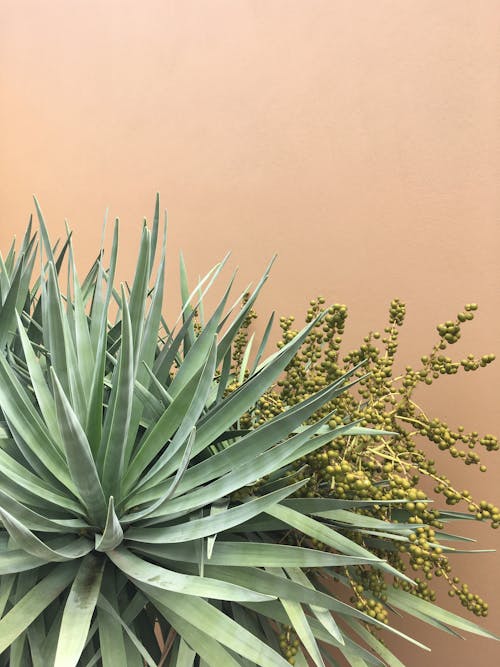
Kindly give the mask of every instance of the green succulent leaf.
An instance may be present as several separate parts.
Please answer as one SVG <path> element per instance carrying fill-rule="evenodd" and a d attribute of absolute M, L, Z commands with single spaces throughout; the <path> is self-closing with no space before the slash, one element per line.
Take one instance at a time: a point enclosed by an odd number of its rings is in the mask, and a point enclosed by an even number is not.
<path fill-rule="evenodd" d="M 171 609 L 166 607 L 160 603 L 156 602 L 158 608 L 171 625 L 180 636 L 186 639 L 187 642 L 208 665 L 222 665 L 230 667 L 240 667 L 240 662 L 236 661 L 228 650 L 218 641 L 198 627 L 197 627 L 184 618 L 178 615 Z"/>
<path fill-rule="evenodd" d="M 89 553 L 82 560 L 72 585 L 65 605 L 61 623 L 59 638 L 53 667 L 76 667 L 84 647 L 94 611 L 97 603 L 105 561 Z"/>
<path fill-rule="evenodd" d="M 99 453 L 103 452 L 102 481 L 102 487 L 106 494 L 115 495 L 120 498 L 122 480 L 126 453 L 123 444 L 127 439 L 131 417 L 133 403 L 135 378 L 134 343 L 133 332 L 128 307 L 122 286 L 122 317 L 120 358 L 115 370 L 110 402 L 106 416 L 105 428 Z"/>
<path fill-rule="evenodd" d="M 313 538 L 318 540 L 340 551 L 349 555 L 369 558 L 371 554 L 368 550 L 354 542 L 340 533 L 314 519 L 305 516 L 289 508 L 279 505 L 277 505 L 266 510 L 271 516 L 282 520 Z M 413 584 L 412 580 L 385 562 L 380 560 L 377 566 L 395 576 L 408 581 Z"/>
<path fill-rule="evenodd" d="M 209 578 L 186 575 L 175 572 L 148 562 L 135 555 L 127 549 L 120 548 L 109 553 L 109 557 L 115 565 L 129 577 L 134 580 L 162 590 L 176 592 L 194 596 L 225 600 L 241 600 L 262 601 L 272 599 L 269 595 L 260 594 L 250 589 Z"/>
<path fill-rule="evenodd" d="M 19 316 L 17 316 L 18 331 L 20 338 L 32 386 L 35 393 L 39 408 L 49 432 L 57 445 L 62 450 L 62 443 L 57 419 L 54 399 L 47 384 L 40 360 L 36 354 L 26 332 Z"/>
<path fill-rule="evenodd" d="M 210 564 L 228 567 L 317 567 L 340 567 L 359 564 L 372 563 L 375 558 L 365 559 L 357 557 L 341 555 L 308 548 L 283 545 L 266 542 L 232 542 L 219 539 L 214 543 L 212 552 L 206 556 Z M 178 561 L 188 563 L 196 563 L 195 543 L 184 542 L 180 543 L 167 543 L 159 545 L 134 545 L 134 549 L 154 557 L 164 558 L 171 561 Z"/>
<path fill-rule="evenodd" d="M 103 533 L 99 537 L 96 533 L 95 540 L 95 550 L 103 552 L 111 551 L 119 546 L 123 540 L 123 530 L 114 508 L 114 500 L 113 496 L 110 496 L 108 504 L 108 509 L 105 527 Z"/>
<path fill-rule="evenodd" d="M 73 580 L 78 567 L 74 561 L 69 563 L 59 564 L 55 567 L 17 602 L 0 621 L 0 653 L 10 646 L 13 641 L 20 636 L 41 613 L 68 587 Z"/>
<path fill-rule="evenodd" d="M 0 474 L 5 492 L 21 502 L 33 504 L 41 509 L 47 507 L 60 512 L 79 515 L 84 515 L 84 510 L 74 499 L 73 495 L 63 495 L 60 489 L 34 474 L 32 470 L 20 463 L 5 451 L 0 448 Z"/>
<path fill-rule="evenodd" d="M 34 408 L 26 392 L 10 367 L 2 354 L 0 354 L 0 403 L 2 412 L 22 440 L 26 450 L 47 470 L 72 492 L 75 488 L 61 453 L 51 437 L 38 413 Z"/>
<path fill-rule="evenodd" d="M 78 519 L 49 519 L 42 515 L 30 509 L 18 501 L 13 497 L 0 490 L 0 511 L 4 510 L 8 512 L 24 526 L 32 530 L 39 531 L 57 533 L 66 533 L 72 528 L 76 530 L 84 529 L 88 526 L 85 522 Z"/>
<path fill-rule="evenodd" d="M 340 645 L 345 645 L 345 640 L 341 631 L 334 619 L 331 613 L 324 608 L 313 605 L 310 606 L 311 610 L 318 620 L 323 626 Z M 300 568 L 294 567 L 292 568 L 286 568 L 285 571 L 291 580 L 304 586 L 313 589 L 315 588 L 312 583 Z"/>
<path fill-rule="evenodd" d="M 287 487 L 248 501 L 218 514 L 184 523 L 180 525 L 169 526 L 162 528 L 132 528 L 128 530 L 126 535 L 127 541 L 147 543 L 184 542 L 202 538 L 231 528 L 265 511 L 276 504 L 282 499 L 292 494 L 303 485 L 303 482 L 298 482 Z"/>
<path fill-rule="evenodd" d="M 226 615 L 204 600 L 174 593 L 160 595 L 155 589 L 142 584 L 140 586 L 159 609 L 161 611 L 166 608 L 167 614 L 175 609 L 175 614 L 186 620 L 195 627 L 203 632 L 210 627 L 210 634 L 216 641 L 239 654 L 264 667 L 285 667 L 288 663 L 277 653 Z"/>
<path fill-rule="evenodd" d="M 5 528 L 16 544 L 27 553 L 32 555 L 47 562 L 54 561 L 67 561 L 82 557 L 92 550 L 92 543 L 83 537 L 74 539 L 63 547 L 59 549 L 54 549 L 47 545 L 22 523 L 16 519 L 6 511 L 0 508 L 0 518 Z"/>
<path fill-rule="evenodd" d="M 8 287 L 7 293 L 4 299 L 0 301 L 0 350 L 5 345 L 14 323 L 16 315 L 16 308 L 19 296 L 21 284 L 21 279 L 23 271 L 23 260 L 18 265 L 14 275 L 12 281 Z"/>
<path fill-rule="evenodd" d="M 57 417 L 65 451 L 67 463 L 72 479 L 84 505 L 88 512 L 90 521 L 98 525 L 103 524 L 107 513 L 105 497 L 99 476 L 88 440 L 81 424 L 73 410 L 53 369 L 51 369 L 55 397 Z"/>
<path fill-rule="evenodd" d="M 99 613 L 109 616 L 114 623 L 115 627 L 120 626 L 126 634 L 129 639 L 147 664 L 151 667 L 156 667 L 156 664 L 151 656 L 139 640 L 135 634 L 120 616 L 114 608 L 103 595 L 100 595 L 97 602 L 99 609 Z M 118 660 L 120 653 L 126 653 L 124 646 L 121 652 L 121 645 L 117 647 L 115 638 L 115 642 L 109 648 L 109 655 L 108 662 L 112 660 Z M 112 637 L 114 633 L 116 635 L 112 630 Z M 101 637 L 101 643 L 103 641 Z"/>
<path fill-rule="evenodd" d="M 472 633 L 478 635 L 499 640 L 500 636 L 488 631 L 477 624 L 461 617 L 432 603 L 409 594 L 402 590 L 398 589 L 391 589 L 388 593 L 388 599 L 389 603 L 400 609 L 412 615 L 420 615 L 429 619 L 434 619 L 447 626 Z"/>

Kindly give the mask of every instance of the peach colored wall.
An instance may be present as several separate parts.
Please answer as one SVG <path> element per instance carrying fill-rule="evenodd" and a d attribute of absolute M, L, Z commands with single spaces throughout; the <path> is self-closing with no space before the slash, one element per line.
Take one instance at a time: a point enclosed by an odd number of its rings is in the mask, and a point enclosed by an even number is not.
<path fill-rule="evenodd" d="M 498 263 L 500 204 L 500 4 L 495 0 L 177 0 L 85 0 L 4 0 L 0 5 L 0 245 L 4 250 L 14 233 L 20 234 L 32 208 L 31 192 L 38 194 L 53 234 L 62 233 L 64 216 L 74 227 L 82 265 L 94 257 L 105 207 L 122 219 L 123 276 L 136 247 L 140 219 L 152 212 L 154 191 L 159 190 L 170 215 L 170 258 L 182 247 L 195 274 L 209 267 L 230 248 L 244 278 L 256 276 L 275 249 L 281 256 L 261 302 L 261 309 L 300 314 L 309 297 L 319 294 L 351 305 L 351 343 L 367 329 L 383 327 L 387 302 L 396 295 L 409 303 L 407 331 L 403 339 L 404 360 L 413 361 L 433 345 L 435 324 L 455 314 L 467 300 L 480 302 L 481 310 L 459 351 L 500 352 L 499 311 L 500 273 Z M 429 411 L 487 432 L 500 432 L 498 403 L 500 363 L 479 374 L 442 382 L 424 398 Z M 474 664 L 480 667 L 500 664 L 498 645 L 469 638 L 465 644 L 421 627 L 413 629 L 434 647 L 430 658 L 407 646 L 398 645 L 409 667 Z M 457 568 L 494 608 L 486 625 L 500 631 L 500 597 L 497 555 L 460 561 Z M 488 476 L 452 465 L 460 485 L 499 502 L 499 456 L 492 455 Z M 498 533 L 476 526 L 483 547 L 499 547 Z"/>

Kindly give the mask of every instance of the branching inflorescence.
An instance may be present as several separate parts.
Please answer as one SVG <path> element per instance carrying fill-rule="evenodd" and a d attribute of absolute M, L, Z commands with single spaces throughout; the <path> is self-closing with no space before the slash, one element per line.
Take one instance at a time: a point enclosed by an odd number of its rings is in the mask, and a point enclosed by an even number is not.
<path fill-rule="evenodd" d="M 323 406 L 313 417 L 317 418 L 332 412 L 329 426 L 339 426 L 349 419 L 358 420 L 361 425 L 390 432 L 379 435 L 342 436 L 298 461 L 287 471 L 291 479 L 308 481 L 295 495 L 308 498 L 334 498 L 347 501 L 381 501 L 355 510 L 366 523 L 365 530 L 353 535 L 347 523 L 343 526 L 345 533 L 402 572 L 411 572 L 417 585 L 393 578 L 392 587 L 383 573 L 367 565 L 346 569 L 345 576 L 352 589 L 351 603 L 386 624 L 388 619 L 386 604 L 391 587 L 401 588 L 424 600 L 435 601 L 438 593 L 430 586 L 435 577 L 446 580 L 451 598 L 456 596 L 464 607 L 477 616 L 487 616 L 488 604 L 453 575 L 449 557 L 455 550 L 449 546 L 446 524 L 452 519 L 474 518 L 498 528 L 500 524 L 500 509 L 489 501 L 475 499 L 467 489 L 458 489 L 447 474 L 440 470 L 433 454 L 435 447 L 468 466 L 476 465 L 482 473 L 488 470 L 479 453 L 498 451 L 500 445 L 496 436 L 449 426 L 443 419 L 428 417 L 414 396 L 420 387 L 433 384 L 442 376 L 478 370 L 494 361 L 495 355 L 487 354 L 477 357 L 471 354 L 457 361 L 446 355 L 446 349 L 460 339 L 462 326 L 473 318 L 478 305 L 469 303 L 455 318 L 437 326 L 437 340 L 429 354 L 422 356 L 418 367 L 406 366 L 402 374 L 396 375 L 395 365 L 400 330 L 405 320 L 406 306 L 397 298 L 390 303 L 388 324 L 383 333 L 371 331 L 359 347 L 345 354 L 341 351 L 348 310 L 346 305 L 336 304 L 328 308 L 326 316 L 314 326 L 281 378 L 244 417 L 247 427 L 261 424 L 339 378 L 347 368 L 360 364 L 356 374 L 358 381 L 349 390 Z M 371 520 L 393 521 L 412 528 L 406 542 L 393 535 L 381 536 L 370 530 Z M 233 357 L 236 377 L 242 377 L 242 363 L 249 346 L 248 328 L 256 314 L 251 312 L 245 323 L 247 335 L 241 332 Z M 282 335 L 277 348 L 281 348 L 297 336 L 294 317 L 280 317 Z M 310 302 L 305 321 L 312 322 L 324 306 L 325 298 L 319 297 Z M 440 509 L 431 500 L 445 499 L 446 509 Z M 301 537 L 290 532 L 288 538 L 291 544 Z M 314 548 L 329 549 L 325 544 L 315 540 Z M 452 510 L 458 504 L 464 505 L 465 513 Z"/>

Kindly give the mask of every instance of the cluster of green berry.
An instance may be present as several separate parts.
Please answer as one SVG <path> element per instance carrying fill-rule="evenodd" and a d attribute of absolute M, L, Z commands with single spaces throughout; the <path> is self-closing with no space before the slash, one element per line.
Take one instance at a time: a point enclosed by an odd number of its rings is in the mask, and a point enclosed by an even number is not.
<path fill-rule="evenodd" d="M 300 645 L 300 641 L 290 625 L 282 625 L 278 640 L 282 654 L 291 665 L 295 665 L 295 657 L 298 651 Z"/>
<path fill-rule="evenodd" d="M 436 461 L 427 454 L 434 447 L 469 465 L 478 465 L 481 472 L 487 471 L 477 451 L 478 445 L 488 453 L 499 449 L 498 439 L 489 433 L 481 437 L 477 431 L 468 432 L 461 426 L 454 429 L 441 419 L 428 417 L 414 399 L 414 392 L 419 386 L 431 384 L 444 375 L 453 375 L 462 370 L 471 371 L 490 364 L 496 356 L 489 354 L 455 361 L 442 352 L 460 339 L 462 324 L 473 319 L 477 304 L 468 304 L 455 318 L 437 326 L 439 338 L 429 354 L 421 357 L 419 368 L 407 366 L 402 374 L 396 374 L 394 368 L 401 327 L 405 322 L 406 306 L 396 298 L 389 306 L 389 322 L 383 333 L 370 332 L 359 347 L 342 356 L 341 349 L 348 311 L 344 304 L 333 304 L 316 324 L 278 382 L 245 416 L 241 423 L 250 428 L 261 424 L 336 380 L 355 364 L 364 363 L 356 372 L 358 384 L 329 403 L 313 416 L 313 420 L 335 411 L 329 423 L 331 427 L 356 419 L 364 426 L 390 431 L 393 435 L 339 437 L 322 449 L 302 458 L 289 474 L 294 479 L 308 479 L 307 483 L 296 493 L 301 496 L 380 501 L 358 511 L 375 518 L 414 524 L 416 529 L 407 540 L 379 539 L 345 528 L 345 534 L 358 541 L 402 572 L 410 568 L 417 574 L 414 587 L 399 579 L 392 584 L 403 587 L 423 599 L 434 601 L 437 593 L 428 584 L 435 577 L 442 577 L 449 583 L 451 595 L 458 597 L 464 607 L 479 616 L 487 615 L 487 604 L 453 576 L 446 550 L 439 545 L 439 532 L 444 526 L 439 510 L 431 509 L 428 494 L 422 489 L 422 477 L 434 481 L 434 492 L 443 496 L 447 505 L 463 503 L 477 520 L 489 521 L 494 529 L 500 527 L 500 510 L 491 503 L 473 499 L 469 491 L 455 488 L 448 476 L 437 470 Z M 377 570 L 366 566 L 349 569 L 354 605 L 380 620 L 386 619 L 385 594 L 387 583 Z M 282 347 L 297 335 L 293 317 L 281 317 L 282 335 L 277 347 Z M 325 298 L 319 297 L 310 302 L 305 319 L 309 323 L 324 310 Z M 248 332 L 242 331 L 235 357 L 235 370 L 246 348 Z M 316 548 L 326 548 L 320 544 L 312 544 Z"/>
<path fill-rule="evenodd" d="M 233 372 L 241 367 L 248 342 L 248 332 L 253 320 L 257 318 L 257 314 L 253 308 L 250 308 L 247 313 L 241 327 L 236 334 L 234 340 L 231 354 L 232 358 L 232 366 Z M 246 305 L 250 296 L 247 292 L 242 299 L 242 307 Z"/>
<path fill-rule="evenodd" d="M 350 601 L 358 610 L 379 621 L 386 624 L 388 623 L 388 611 L 385 604 L 387 600 L 387 585 L 381 572 L 373 568 L 361 567 L 355 568 L 345 568 L 345 573 L 353 591 Z"/>

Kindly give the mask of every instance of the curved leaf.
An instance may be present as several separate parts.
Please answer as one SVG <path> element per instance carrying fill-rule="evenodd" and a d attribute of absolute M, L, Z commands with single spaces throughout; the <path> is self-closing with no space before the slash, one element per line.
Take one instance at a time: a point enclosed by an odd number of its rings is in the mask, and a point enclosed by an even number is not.
<path fill-rule="evenodd" d="M 0 508 L 0 517 L 6 529 L 12 538 L 19 547 L 35 557 L 43 559 L 47 561 L 64 561 L 71 560 L 82 557 L 91 551 L 93 547 L 92 543 L 88 540 L 82 537 L 74 540 L 65 546 L 59 549 L 53 549 L 40 540 L 36 535 L 6 511 Z"/>
<path fill-rule="evenodd" d="M 171 592 L 161 595 L 161 591 L 140 583 L 140 587 L 161 611 L 165 610 L 165 615 L 172 611 L 204 633 L 209 628 L 210 636 L 218 642 L 239 654 L 264 667 L 286 667 L 290 664 L 271 648 L 230 618 L 203 599 L 196 598 Z"/>
<path fill-rule="evenodd" d="M 21 549 L 10 549 L 12 550 L 0 551 L 0 576 L 3 578 L 9 575 L 37 568 L 43 565 L 47 564 L 47 560 L 32 555 Z"/>
<path fill-rule="evenodd" d="M 235 567 L 329 567 L 339 567 L 372 563 L 377 558 L 367 559 L 341 555 L 315 549 L 262 542 L 251 542 L 243 541 L 235 542 L 219 540 L 215 542 L 211 555 L 208 557 L 207 564 Z M 147 544 L 133 545 L 135 549 L 152 556 L 161 557 L 174 561 L 194 563 L 198 562 L 194 543 L 184 542 L 183 543 Z"/>
<path fill-rule="evenodd" d="M 283 498 L 294 493 L 299 488 L 304 485 L 305 481 L 301 481 L 286 487 L 249 501 L 219 514 L 200 519 L 196 519 L 188 523 L 160 528 L 131 528 L 126 535 L 127 540 L 150 543 L 177 542 L 184 542 L 208 536 L 231 528 L 265 511 L 275 505 Z"/>
<path fill-rule="evenodd" d="M 124 548 L 120 548 L 107 554 L 116 566 L 129 577 L 134 580 L 162 590 L 172 591 L 188 595 L 225 600 L 243 600 L 262 601 L 272 599 L 272 596 L 257 593 L 249 588 L 242 587 L 214 579 L 182 574 L 158 566 L 143 560 Z"/>
<path fill-rule="evenodd" d="M 4 355 L 0 353 L 0 404 L 3 413 L 19 434 L 30 451 L 65 487 L 74 492 L 75 488 L 60 450 L 58 449 L 19 381 L 5 359 Z"/>
<path fill-rule="evenodd" d="M 84 529 L 88 527 L 86 523 L 80 520 L 55 520 L 49 519 L 30 509 L 7 494 L 0 489 L 0 508 L 8 512 L 26 527 L 32 530 L 48 532 L 63 533 L 69 533 L 67 531 Z"/>
<path fill-rule="evenodd" d="M 477 624 L 467 619 L 461 617 L 432 603 L 405 592 L 405 591 L 391 587 L 388 590 L 388 602 L 405 612 L 412 614 L 415 612 L 455 628 L 485 637 L 500 640 L 500 636 L 488 631 Z"/>
<path fill-rule="evenodd" d="M 73 579 L 78 567 L 75 561 L 71 563 L 59 564 L 43 579 L 24 595 L 0 621 L 0 653 L 10 646 L 51 603 L 64 591 Z"/>
<path fill-rule="evenodd" d="M 76 667 L 84 647 L 99 593 L 105 560 L 89 554 L 82 560 L 69 594 L 64 608 L 55 658 L 54 667 Z"/>
<path fill-rule="evenodd" d="M 104 596 L 100 593 L 97 603 L 99 609 L 99 613 L 103 612 L 111 617 L 114 622 L 121 627 L 149 667 L 156 667 L 156 664 L 148 652 L 127 624 L 118 614 L 115 609 Z M 117 649 L 110 651 L 110 658 L 113 660 L 117 660 Z M 101 636 L 100 640 L 102 645 L 103 640 Z"/>
<path fill-rule="evenodd" d="M 37 401 L 45 422 L 56 444 L 62 448 L 56 415 L 54 400 L 48 386 L 41 366 L 19 316 L 16 314 L 18 330 L 26 362 Z"/>
<path fill-rule="evenodd" d="M 127 304 L 122 285 L 122 319 L 120 357 L 113 378 L 113 387 L 112 396 L 106 417 L 105 428 L 103 436 L 104 440 L 101 444 L 103 454 L 102 485 L 105 493 L 119 497 L 125 460 L 125 449 L 132 410 L 134 391 L 135 374 L 134 357 L 134 344 L 132 326 Z"/>
<path fill-rule="evenodd" d="M 70 473 L 75 485 L 88 512 L 90 520 L 97 524 L 104 524 L 107 512 L 105 498 L 87 437 L 65 394 L 53 369 L 51 369 L 56 403 L 56 411 Z"/>
<path fill-rule="evenodd" d="M 0 448 L 0 477 L 2 480 L 2 487 L 5 492 L 11 493 L 12 485 L 17 489 L 13 494 L 22 502 L 23 491 L 27 491 L 30 504 L 36 503 L 40 508 L 48 506 L 67 513 L 79 515 L 80 516 L 84 514 L 84 509 L 76 502 L 71 498 L 55 492 L 45 480 L 42 480 Z"/>
<path fill-rule="evenodd" d="M 95 535 L 95 547 L 96 551 L 106 552 L 116 548 L 123 541 L 123 531 L 119 520 L 115 512 L 114 505 L 114 499 L 112 495 L 109 499 L 107 517 L 103 535 Z"/>
<path fill-rule="evenodd" d="M 341 644 L 344 645 L 345 641 L 342 633 L 333 618 L 331 612 L 321 607 L 312 604 L 310 607 L 313 613 L 326 630 L 330 633 L 333 638 Z M 305 573 L 300 568 L 286 568 L 285 571 L 291 580 L 304 586 L 314 590 L 314 586 L 310 581 Z"/>
<path fill-rule="evenodd" d="M 196 384 L 196 388 L 193 393 L 189 392 L 188 402 L 181 413 L 177 408 L 180 400 L 185 401 L 185 391 L 189 388 L 192 377 L 180 393 L 173 396 L 173 400 L 153 428 L 148 431 L 136 456 L 133 460 L 125 476 L 125 490 L 130 489 L 141 473 L 159 452 L 176 428 L 179 427 L 171 443 L 152 467 L 141 479 L 137 486 L 141 487 L 152 477 L 160 473 L 162 480 L 168 476 L 168 470 L 172 470 L 172 464 L 166 470 L 166 465 L 178 451 L 195 425 L 205 405 L 213 379 L 215 367 L 216 353 L 216 339 L 212 337 L 210 346 L 207 351 L 200 377 Z"/>
<path fill-rule="evenodd" d="M 267 510 L 270 515 L 283 521 L 300 531 L 334 548 L 347 555 L 369 558 L 372 556 L 371 552 L 329 527 L 288 507 L 281 505 L 277 505 Z M 381 559 L 374 566 L 384 570 L 395 576 L 405 580 L 414 585 L 414 583 L 411 579 Z"/>

